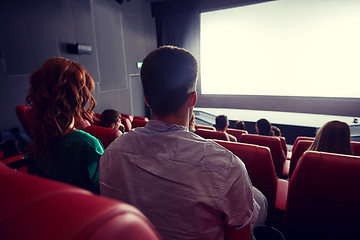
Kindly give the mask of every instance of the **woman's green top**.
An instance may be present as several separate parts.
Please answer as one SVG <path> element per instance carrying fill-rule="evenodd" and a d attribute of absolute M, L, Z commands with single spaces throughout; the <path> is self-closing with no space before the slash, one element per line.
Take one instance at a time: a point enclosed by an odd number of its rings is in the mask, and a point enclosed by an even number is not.
<path fill-rule="evenodd" d="M 102 143 L 97 139 L 91 135 L 81 130 L 77 130 L 68 134 L 61 139 L 58 144 L 55 152 L 54 159 L 48 159 L 46 168 L 43 164 L 40 164 L 40 171 L 46 177 L 80 187 L 86 189 L 95 193 L 99 193 L 99 160 L 104 151 Z"/>

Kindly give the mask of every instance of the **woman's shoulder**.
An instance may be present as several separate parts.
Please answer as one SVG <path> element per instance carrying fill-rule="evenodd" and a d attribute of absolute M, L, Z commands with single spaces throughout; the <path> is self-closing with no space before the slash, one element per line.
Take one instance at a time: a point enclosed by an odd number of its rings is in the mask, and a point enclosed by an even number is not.
<path fill-rule="evenodd" d="M 82 130 L 76 130 L 66 135 L 63 139 L 63 141 L 76 143 L 80 143 L 97 146 L 97 145 L 101 144 L 99 140 L 90 134 Z"/>

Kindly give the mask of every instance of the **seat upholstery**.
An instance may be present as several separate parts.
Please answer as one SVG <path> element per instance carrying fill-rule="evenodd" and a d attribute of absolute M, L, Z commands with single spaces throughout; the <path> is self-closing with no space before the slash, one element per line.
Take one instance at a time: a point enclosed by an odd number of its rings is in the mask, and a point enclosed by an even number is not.
<path fill-rule="evenodd" d="M 298 239 L 360 239 L 360 232 L 358 228 L 360 224 L 360 193 L 359 189 L 360 181 L 360 157 L 347 155 L 311 151 L 307 151 L 301 157 L 289 183 L 288 196 L 286 209 L 283 221 L 283 229 L 287 240 Z"/>
<path fill-rule="evenodd" d="M 267 223 L 271 223 L 273 221 L 275 214 L 275 207 L 277 187 L 277 180 L 275 171 L 270 151 L 268 147 L 265 147 L 256 145 L 218 140 L 213 140 L 217 143 L 229 150 L 243 161 L 245 165 L 253 185 L 263 193 L 267 199 L 268 203 L 268 212 Z"/>
<path fill-rule="evenodd" d="M 124 117 L 128 118 L 130 121 L 131 123 L 133 120 L 133 116 L 128 114 L 122 113 L 121 112 L 121 116 Z"/>
<path fill-rule="evenodd" d="M 0 189 L 2 197 L 0 199 L 0 239 L 43 239 L 64 240 L 77 239 L 81 240 L 104 239 L 130 239 L 141 240 L 139 239 L 159 240 L 160 238 L 153 226 L 141 212 L 135 208 L 127 204 L 111 199 L 98 196 L 79 188 L 62 183 L 15 171 L 0 163 L 0 183 Z"/>
<path fill-rule="evenodd" d="M 88 127 L 83 130 L 101 141 L 105 149 L 106 148 L 118 137 L 121 136 L 122 132 L 116 129 L 109 128 L 98 126 L 92 125 Z"/>
<path fill-rule="evenodd" d="M 121 122 L 124 126 L 125 127 L 125 131 L 127 132 L 131 131 L 132 127 L 132 125 L 129 119 L 130 118 L 124 117 L 122 115 L 121 120 Z"/>
<path fill-rule="evenodd" d="M 199 125 L 195 125 L 195 127 L 196 131 L 198 129 L 206 129 L 215 131 L 216 130 L 215 127 L 211 126 Z"/>
<path fill-rule="evenodd" d="M 15 108 L 16 114 L 18 118 L 26 133 L 32 138 L 34 135 L 33 130 L 34 132 L 34 127 L 33 129 L 34 123 L 34 117 L 31 108 L 23 105 L 17 105 Z"/>
<path fill-rule="evenodd" d="M 302 136 L 298 136 L 295 140 L 293 146 L 293 150 L 295 148 L 299 140 L 305 140 L 314 141 L 315 138 L 313 137 Z"/>
<path fill-rule="evenodd" d="M 298 161 L 304 152 L 309 149 L 309 148 L 313 142 L 312 140 L 298 140 L 296 145 L 294 149 L 293 147 L 292 154 L 292 156 L 290 162 L 289 177 L 291 177 L 295 169 L 298 162 Z"/>
<path fill-rule="evenodd" d="M 251 134 L 243 134 L 241 137 L 239 142 L 253 144 L 269 147 L 272 157 L 273 160 L 276 173 L 277 173 L 281 174 L 283 170 L 283 166 L 286 159 L 286 157 L 283 150 L 280 139 L 276 137 Z"/>
<path fill-rule="evenodd" d="M 357 142 L 351 141 L 351 145 L 353 154 L 357 156 L 360 156 L 360 142 Z"/>
<path fill-rule="evenodd" d="M 134 116 L 134 117 L 132 121 L 132 128 L 143 127 L 146 125 L 149 120 L 147 119 L 149 118 L 138 116 Z"/>
<path fill-rule="evenodd" d="M 216 139 L 220 140 L 231 141 L 226 133 L 212 130 L 204 129 L 197 129 L 194 133 L 206 139 Z"/>
<path fill-rule="evenodd" d="M 240 139 L 242 134 L 247 134 L 249 133 L 245 130 L 235 129 L 229 128 L 225 131 L 228 133 L 236 137 L 239 142 L 239 138 Z"/>

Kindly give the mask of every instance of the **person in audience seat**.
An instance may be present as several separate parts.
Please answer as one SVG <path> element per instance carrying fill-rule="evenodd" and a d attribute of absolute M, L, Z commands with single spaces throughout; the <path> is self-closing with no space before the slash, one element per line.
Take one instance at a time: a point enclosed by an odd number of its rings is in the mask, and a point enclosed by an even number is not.
<path fill-rule="evenodd" d="M 105 127 L 120 130 L 123 134 L 125 131 L 125 127 L 121 122 L 121 113 L 113 109 L 107 109 L 103 111 L 100 117 L 101 125 L 103 127 Z"/>
<path fill-rule="evenodd" d="M 100 194 L 104 196 L 127 202 L 139 208 L 150 220 L 163 238 L 168 240 L 175 239 L 224 239 L 225 232 L 239 232 L 250 229 L 252 224 L 256 222 L 259 215 L 260 207 L 253 197 L 259 197 L 259 203 L 264 206 L 260 211 L 266 213 L 266 198 L 257 190 L 253 187 L 243 162 L 236 156 L 213 141 L 202 138 L 188 130 L 189 123 L 197 99 L 196 88 L 198 65 L 194 56 L 187 50 L 173 46 L 163 46 L 148 54 L 144 60 L 141 70 L 141 78 L 146 102 L 151 111 L 151 119 L 144 128 L 138 128 L 117 138 L 105 151 L 100 162 Z M 265 213 L 261 222 L 267 217 Z"/>
<path fill-rule="evenodd" d="M 350 128 L 348 124 L 344 122 L 335 120 L 334 121 L 330 121 L 323 125 L 320 129 L 316 135 L 313 143 L 309 148 L 309 150 L 326 152 L 333 153 L 352 155 L 352 152 L 350 136 Z"/>
<path fill-rule="evenodd" d="M 217 131 L 223 132 L 228 135 L 229 139 L 233 142 L 237 142 L 237 138 L 234 136 L 228 133 L 226 133 L 226 131 L 228 127 L 228 121 L 227 116 L 223 115 L 218 115 L 215 119 L 215 127 Z"/>
<path fill-rule="evenodd" d="M 269 136 L 273 136 L 273 134 L 271 130 L 271 124 L 267 119 L 263 118 L 260 118 L 256 123 L 256 132 L 260 135 Z"/>
<path fill-rule="evenodd" d="M 100 141 L 86 132 L 77 129 L 75 123 L 86 121 L 92 122 L 93 110 L 96 104 L 96 102 L 92 95 L 95 86 L 92 78 L 89 74 L 80 64 L 68 59 L 57 57 L 46 60 L 38 69 L 34 71 L 30 77 L 30 88 L 26 99 L 28 104 L 32 107 L 34 118 L 34 137 L 31 149 L 37 168 L 38 175 L 84 188 L 95 193 L 99 193 L 99 160 L 104 150 Z"/>
<path fill-rule="evenodd" d="M 245 122 L 243 121 L 237 121 L 235 124 L 234 128 L 237 129 L 242 130 L 246 130 Z"/>
<path fill-rule="evenodd" d="M 277 136 L 281 137 L 282 136 L 281 131 L 278 127 L 274 126 L 271 126 L 271 130 L 273 134 L 273 136 Z"/>

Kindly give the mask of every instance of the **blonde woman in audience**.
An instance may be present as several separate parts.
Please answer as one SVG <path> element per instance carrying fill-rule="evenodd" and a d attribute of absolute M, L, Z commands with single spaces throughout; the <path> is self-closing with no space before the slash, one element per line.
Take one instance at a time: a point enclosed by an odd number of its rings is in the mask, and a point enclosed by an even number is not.
<path fill-rule="evenodd" d="M 335 120 L 334 121 L 330 121 L 323 125 L 318 132 L 313 143 L 309 148 L 309 150 L 327 152 L 332 153 L 345 154 L 352 155 L 352 152 L 350 140 L 350 128 L 348 124 L 344 122 Z"/>
<path fill-rule="evenodd" d="M 87 121 L 92 122 L 93 110 L 96 104 L 96 102 L 92 95 L 94 88 L 94 81 L 87 71 L 78 63 L 61 57 L 55 57 L 48 60 L 30 76 L 30 88 L 26 101 L 31 106 L 34 116 L 34 137 L 32 147 L 32 153 L 37 166 L 38 175 L 84 188 L 95 193 L 99 193 L 99 160 L 104 150 L 100 141 L 89 134 L 77 128 L 75 123 Z"/>

